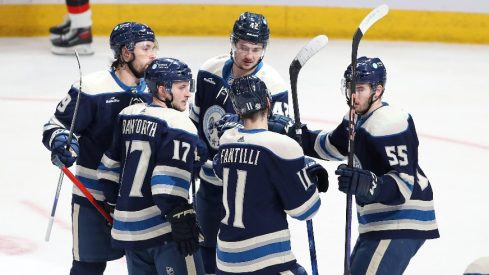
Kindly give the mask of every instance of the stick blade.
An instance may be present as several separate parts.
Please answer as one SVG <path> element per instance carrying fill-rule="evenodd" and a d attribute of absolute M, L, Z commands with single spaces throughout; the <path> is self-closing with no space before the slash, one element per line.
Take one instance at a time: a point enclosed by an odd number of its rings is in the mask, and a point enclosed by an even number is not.
<path fill-rule="evenodd" d="M 328 37 L 325 35 L 319 35 L 314 38 L 307 44 L 303 47 L 294 59 L 291 65 L 296 61 L 299 62 L 299 63 L 301 67 L 314 55 L 326 46 L 328 42 Z"/>
<path fill-rule="evenodd" d="M 363 20 L 359 26 L 359 28 L 363 34 L 376 22 L 388 14 L 389 8 L 386 4 L 382 4 L 370 12 Z"/>

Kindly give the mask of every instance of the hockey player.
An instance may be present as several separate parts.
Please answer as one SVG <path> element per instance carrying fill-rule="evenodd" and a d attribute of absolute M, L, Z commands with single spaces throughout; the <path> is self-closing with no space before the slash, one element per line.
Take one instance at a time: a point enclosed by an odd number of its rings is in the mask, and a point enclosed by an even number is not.
<path fill-rule="evenodd" d="M 105 198 L 102 193 L 102 188 L 97 179 L 96 171 L 104 152 L 109 148 L 113 127 L 116 117 L 122 109 L 134 103 L 151 101 L 151 93 L 145 92 L 147 84 L 141 79 L 147 66 L 155 57 L 156 42 L 154 32 L 146 25 L 132 22 L 126 22 L 117 25 L 113 30 L 110 36 L 110 47 L 114 53 L 114 59 L 110 71 L 106 70 L 93 73 L 82 78 L 82 88 L 79 81 L 74 83 L 66 96 L 58 105 L 54 115 L 43 128 L 43 143 L 52 153 L 52 157 L 58 157 L 68 168 L 77 161 L 76 176 L 91 193 L 95 199 L 103 205 Z M 70 274 L 103 274 L 107 261 L 121 258 L 124 254 L 124 250 L 116 250 L 111 247 L 110 234 L 104 230 L 105 219 L 76 186 L 73 186 L 72 210 L 73 234 L 73 263 Z M 81 88 L 77 117 L 74 121 L 74 133 L 71 143 L 70 151 L 66 150 L 69 133 L 73 119 L 75 106 Z"/>
<path fill-rule="evenodd" d="M 74 50 L 75 48 L 80 55 L 92 55 L 94 52 L 91 46 L 92 42 L 92 35 L 91 28 L 92 24 L 91 15 L 92 14 L 89 3 L 89 0 L 66 0 L 66 2 L 68 13 L 64 18 L 64 22 L 56 26 L 50 28 L 50 38 L 52 45 L 51 49 L 54 54 L 63 55 L 74 55 Z"/>
<path fill-rule="evenodd" d="M 210 157 L 214 156 L 217 151 L 219 144 L 218 132 L 215 125 L 221 118 L 222 114 L 234 112 L 232 105 L 229 99 L 229 86 L 234 78 L 246 75 L 254 75 L 264 81 L 271 92 L 274 103 L 272 107 L 273 112 L 282 115 L 288 115 L 288 93 L 286 84 L 272 67 L 262 62 L 268 46 L 270 32 L 267 21 L 263 15 L 249 12 L 245 12 L 236 20 L 230 37 L 231 47 L 230 55 L 223 55 L 212 58 L 204 63 L 200 69 L 197 78 L 197 89 L 195 94 L 194 103 L 190 113 L 191 119 L 196 123 L 200 138 L 207 143 Z M 204 262 L 207 274 L 215 274 L 216 237 L 220 221 L 219 215 L 222 204 L 222 184 L 215 176 L 210 162 L 204 165 L 200 172 L 200 185 L 197 195 L 197 216 L 205 237 L 205 241 L 201 243 Z"/>
<path fill-rule="evenodd" d="M 435 216 L 431 184 L 418 164 L 418 139 L 413 119 L 410 114 L 398 108 L 390 106 L 381 100 L 386 85 L 387 73 L 383 62 L 378 58 L 359 57 L 356 66 L 355 122 L 354 165 L 353 169 L 342 163 L 335 172 L 338 176 L 339 190 L 345 193 L 355 195 L 359 228 L 359 237 L 351 255 L 351 275 L 367 274 L 388 275 L 402 274 L 412 258 L 427 239 L 439 238 L 438 228 Z M 332 131 L 310 131 L 303 128 L 303 141 L 305 154 L 329 160 L 347 160 L 349 143 L 348 134 L 349 123 L 347 114 L 340 125 Z M 352 67 L 350 63 L 344 74 L 343 89 L 348 102 L 350 99 L 350 84 L 352 80 Z"/>
<path fill-rule="evenodd" d="M 199 230 L 192 204 L 188 203 L 189 190 L 194 163 L 199 140 L 196 128 L 185 112 L 193 85 L 192 72 L 186 64 L 174 58 L 160 58 L 154 60 L 146 69 L 145 80 L 153 96 L 152 104 L 137 104 L 125 108 L 117 118 L 113 140 L 110 149 L 105 153 L 98 170 L 99 180 L 103 186 L 107 204 L 113 209 L 114 223 L 112 230 L 113 246 L 125 250 L 129 274 L 204 274 L 204 269 L 199 249 Z M 200 165 L 206 159 L 200 159 Z"/>
<path fill-rule="evenodd" d="M 327 174 L 325 169 L 311 159 L 305 159 L 302 149 L 294 140 L 284 135 L 268 131 L 268 122 L 267 118 L 271 105 L 271 99 L 265 83 L 255 76 L 245 76 L 235 79 L 230 91 L 230 98 L 236 112 L 244 121 L 244 128 L 234 128 L 225 132 L 220 140 L 220 147 L 214 159 L 214 168 L 216 175 L 223 181 L 223 200 L 224 210 L 222 214 L 217 243 L 217 274 L 306 274 L 305 270 L 298 264 L 291 250 L 290 233 L 288 229 L 287 214 L 296 219 L 305 221 L 311 219 L 317 212 L 321 203 L 318 191 L 327 191 Z"/>

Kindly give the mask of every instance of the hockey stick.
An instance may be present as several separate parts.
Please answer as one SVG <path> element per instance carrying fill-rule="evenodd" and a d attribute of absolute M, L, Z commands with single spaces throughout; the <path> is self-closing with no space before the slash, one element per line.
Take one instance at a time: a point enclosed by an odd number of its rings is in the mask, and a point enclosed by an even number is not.
<path fill-rule="evenodd" d="M 71 140 L 73 136 L 75 122 L 77 114 L 82 86 L 82 74 L 79 56 L 76 50 L 74 50 L 75 54 L 78 64 L 80 76 L 80 88 L 78 92 L 77 99 L 71 125 L 67 143 L 66 150 L 69 151 L 71 144 Z M 49 241 L 53 223 L 58 201 L 63 180 L 63 175 L 65 174 L 61 170 L 60 174 L 54 200 L 50 218 L 45 238 L 46 243 Z M 56 161 L 53 158 L 52 161 Z"/>
<path fill-rule="evenodd" d="M 328 42 L 328 37 L 324 35 L 319 35 L 312 39 L 308 44 L 303 47 L 291 63 L 289 70 L 290 79 L 295 123 L 294 125 L 296 130 L 297 141 L 302 147 L 302 132 L 300 118 L 299 108 L 298 104 L 297 85 L 298 76 L 301 69 L 310 58 L 326 46 Z M 314 238 L 313 227 L 312 220 L 307 220 L 307 226 L 309 246 L 313 275 L 317 275 L 318 271 Z"/>
<path fill-rule="evenodd" d="M 376 22 L 387 14 L 389 10 L 387 5 L 384 4 L 379 6 L 372 11 L 363 19 L 353 37 L 352 46 L 352 73 L 350 87 L 351 95 L 349 105 L 350 110 L 349 115 L 349 138 L 348 167 L 354 167 L 354 151 L 355 121 L 355 107 L 356 85 L 356 71 L 358 47 L 361 40 L 366 31 Z M 344 275 L 350 275 L 350 263 L 351 241 L 351 231 L 352 209 L 352 195 L 347 193 L 346 219 L 345 232 L 345 247 L 344 270 Z"/>
<path fill-rule="evenodd" d="M 92 195 L 88 190 L 70 170 L 57 158 L 54 161 L 58 167 L 62 170 L 63 173 L 67 175 L 70 179 L 81 191 L 93 205 L 94 205 L 110 224 L 113 224 L 113 220 L 110 216 L 96 201 Z"/>

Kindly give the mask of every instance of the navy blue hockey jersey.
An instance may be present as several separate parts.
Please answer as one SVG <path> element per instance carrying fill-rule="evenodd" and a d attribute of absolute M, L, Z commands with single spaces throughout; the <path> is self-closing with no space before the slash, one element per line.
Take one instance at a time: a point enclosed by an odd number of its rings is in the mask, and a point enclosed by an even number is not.
<path fill-rule="evenodd" d="M 439 234 L 434 209 L 432 188 L 429 181 L 420 167 L 418 161 L 418 147 L 419 143 L 413 119 L 406 111 L 385 104 L 374 111 L 365 118 L 358 117 L 356 121 L 356 131 L 354 149 L 354 166 L 374 173 L 384 181 L 380 193 L 374 202 L 365 203 L 356 198 L 360 239 L 386 239 L 413 238 L 425 239 L 438 238 Z M 305 144 L 306 154 L 313 156 L 317 155 L 326 160 L 346 160 L 348 153 L 348 113 L 340 124 L 334 131 L 310 132 L 309 145 Z"/>
<path fill-rule="evenodd" d="M 75 123 L 74 134 L 79 138 L 80 150 L 76 167 L 76 176 L 90 192 L 96 200 L 101 202 L 105 199 L 102 193 L 102 188 L 97 179 L 96 171 L 104 152 L 109 148 L 115 119 L 121 110 L 134 103 L 143 102 L 151 102 L 153 96 L 146 91 L 146 84 L 142 78 L 139 85 L 131 87 L 126 85 L 119 80 L 113 71 L 99 71 L 83 77 L 79 106 Z M 43 129 L 43 144 L 50 150 L 54 131 L 61 129 L 70 129 L 79 90 L 80 84 L 78 80 L 72 86 L 67 95 L 58 105 L 55 113 Z M 79 204 L 92 206 L 77 186 L 73 184 L 73 201 Z"/>
<path fill-rule="evenodd" d="M 195 95 L 194 102 L 190 111 L 190 117 L 196 123 L 200 138 L 206 142 L 210 156 L 214 156 L 219 146 L 219 138 L 215 123 L 219 121 L 224 113 L 235 113 L 229 95 L 230 84 L 233 79 L 231 71 L 232 70 L 233 62 L 228 55 L 221 55 L 209 60 L 203 64 L 198 73 L 197 80 L 197 89 Z M 266 85 L 272 95 L 272 109 L 274 113 L 289 116 L 288 103 L 288 91 L 286 85 L 280 76 L 273 68 L 261 61 L 252 74 L 261 79 Z M 200 178 L 210 183 L 221 186 L 221 182 L 215 178 L 210 162 L 201 167 Z"/>
<path fill-rule="evenodd" d="M 166 241 L 171 240 L 171 225 L 164 219 L 164 215 L 182 202 L 188 203 L 191 177 L 195 155 L 195 149 L 198 138 L 195 126 L 186 113 L 155 105 L 137 104 L 124 109 L 117 118 L 113 141 L 109 150 L 104 154 L 98 170 L 98 178 L 104 189 L 104 193 L 109 203 L 117 203 L 114 215 L 114 220 L 112 232 L 112 243 L 114 247 L 125 249 L 140 249 L 162 245 Z"/>
<path fill-rule="evenodd" d="M 289 137 L 261 129 L 257 130 L 249 130 L 233 128 L 225 132 L 220 140 L 221 144 L 218 152 L 214 159 L 214 169 L 217 176 L 223 180 L 223 206 L 222 218 L 217 241 L 217 274 L 247 274 L 251 272 L 255 274 L 278 274 L 296 267 L 296 259 L 291 250 L 290 236 L 286 214 L 298 220 L 307 220 L 312 218 L 318 210 L 321 204 L 316 185 L 311 183 L 305 171 L 305 164 L 302 149 L 296 142 Z"/>

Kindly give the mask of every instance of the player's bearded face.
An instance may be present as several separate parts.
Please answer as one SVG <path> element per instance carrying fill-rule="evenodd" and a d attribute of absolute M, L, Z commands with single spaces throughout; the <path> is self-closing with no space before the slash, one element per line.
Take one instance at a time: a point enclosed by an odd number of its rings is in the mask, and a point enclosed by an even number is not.
<path fill-rule="evenodd" d="M 368 110 L 370 98 L 373 92 L 374 92 L 371 87 L 370 84 L 365 84 L 361 83 L 363 84 L 356 84 L 355 99 L 355 112 L 360 113 L 364 113 Z M 348 90 L 349 96 L 351 96 L 351 92 L 348 86 Z"/>
<path fill-rule="evenodd" d="M 242 40 L 238 40 L 235 45 L 236 48 L 235 53 L 235 61 L 241 68 L 245 69 L 250 69 L 254 67 L 258 62 L 264 50 L 263 45 L 260 43 L 256 44 Z"/>
<path fill-rule="evenodd" d="M 134 53 L 135 59 L 133 63 L 134 68 L 140 75 L 144 75 L 145 70 L 150 63 L 156 58 L 156 54 L 158 50 L 157 46 L 158 45 L 150 41 L 142 41 L 137 43 L 136 42 L 134 49 Z"/>

